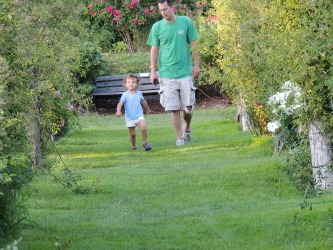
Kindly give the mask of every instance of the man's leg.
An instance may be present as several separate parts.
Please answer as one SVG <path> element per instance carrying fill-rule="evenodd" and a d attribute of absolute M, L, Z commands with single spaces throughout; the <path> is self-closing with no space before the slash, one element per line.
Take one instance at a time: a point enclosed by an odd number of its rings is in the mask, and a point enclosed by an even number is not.
<path fill-rule="evenodd" d="M 192 106 L 187 106 L 187 109 L 189 109 L 185 111 L 184 109 L 183 114 L 183 118 L 185 122 L 185 126 L 183 127 L 184 131 L 189 131 L 191 130 L 190 123 L 191 125 L 192 113 Z"/>
<path fill-rule="evenodd" d="M 176 110 L 178 111 L 171 111 L 171 118 L 172 124 L 175 134 L 177 138 L 177 140 L 181 139 L 182 135 L 181 134 L 182 129 L 181 127 L 180 110 Z"/>

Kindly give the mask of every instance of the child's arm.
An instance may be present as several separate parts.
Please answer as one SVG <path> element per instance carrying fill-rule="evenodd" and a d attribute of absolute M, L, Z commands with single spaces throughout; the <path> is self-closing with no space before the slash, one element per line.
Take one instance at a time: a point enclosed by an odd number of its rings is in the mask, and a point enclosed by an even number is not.
<path fill-rule="evenodd" d="M 149 113 L 150 115 L 151 111 L 147 102 L 144 98 L 141 102 L 141 104 L 148 115 Z"/>
<path fill-rule="evenodd" d="M 122 111 L 121 113 L 122 107 L 124 103 L 123 101 L 119 101 L 118 106 L 117 104 L 117 109 L 116 114 L 118 117 L 122 116 Z"/>

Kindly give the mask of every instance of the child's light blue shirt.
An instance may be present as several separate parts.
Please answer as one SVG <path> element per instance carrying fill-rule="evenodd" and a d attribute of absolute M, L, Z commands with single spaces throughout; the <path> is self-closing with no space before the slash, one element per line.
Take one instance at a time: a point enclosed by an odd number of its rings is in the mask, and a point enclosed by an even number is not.
<path fill-rule="evenodd" d="M 128 119 L 134 120 L 140 118 L 138 117 L 143 116 L 143 109 L 141 103 L 142 100 L 144 100 L 144 98 L 140 90 L 136 90 L 136 92 L 135 94 L 131 94 L 127 91 L 123 93 L 120 100 L 124 102 L 125 114 L 125 118 Z"/>

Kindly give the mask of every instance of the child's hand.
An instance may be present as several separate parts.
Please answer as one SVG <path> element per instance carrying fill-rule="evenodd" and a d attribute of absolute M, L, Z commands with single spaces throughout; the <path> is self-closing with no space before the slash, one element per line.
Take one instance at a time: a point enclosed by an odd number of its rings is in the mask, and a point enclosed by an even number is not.
<path fill-rule="evenodd" d="M 116 114 L 118 117 L 122 116 L 122 112 L 118 112 L 117 110 Z"/>
<path fill-rule="evenodd" d="M 151 112 L 151 110 L 149 109 L 148 110 L 147 108 L 146 113 L 148 116 Z"/>

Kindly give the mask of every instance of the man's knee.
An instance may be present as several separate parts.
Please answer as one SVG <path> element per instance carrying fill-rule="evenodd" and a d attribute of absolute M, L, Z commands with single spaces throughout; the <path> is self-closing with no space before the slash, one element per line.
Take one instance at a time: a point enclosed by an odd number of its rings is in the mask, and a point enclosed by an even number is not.
<path fill-rule="evenodd" d="M 186 114 L 190 114 L 191 115 L 193 111 L 193 107 L 191 106 L 186 106 L 184 110 L 184 111 Z"/>

